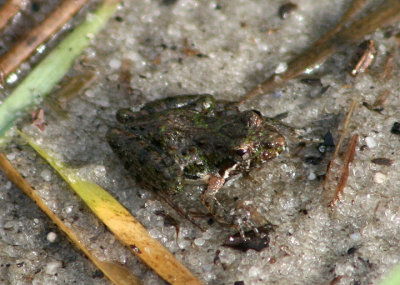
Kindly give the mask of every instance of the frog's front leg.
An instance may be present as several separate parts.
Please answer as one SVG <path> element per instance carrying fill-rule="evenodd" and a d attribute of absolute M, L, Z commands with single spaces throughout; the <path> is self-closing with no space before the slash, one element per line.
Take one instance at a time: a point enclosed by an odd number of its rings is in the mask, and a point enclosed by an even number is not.
<path fill-rule="evenodd" d="M 216 197 L 216 195 L 218 192 L 223 186 L 225 182 L 225 178 L 216 176 L 211 176 L 208 181 L 206 190 L 202 193 L 201 198 L 201 202 L 202 202 L 204 206 L 206 206 L 210 213 L 214 216 L 220 216 L 219 212 L 223 210 L 223 208 L 221 204 Z M 225 219 L 225 215 L 223 215 L 223 220 L 226 221 Z M 223 214 L 226 214 L 225 211 L 223 211 Z"/>

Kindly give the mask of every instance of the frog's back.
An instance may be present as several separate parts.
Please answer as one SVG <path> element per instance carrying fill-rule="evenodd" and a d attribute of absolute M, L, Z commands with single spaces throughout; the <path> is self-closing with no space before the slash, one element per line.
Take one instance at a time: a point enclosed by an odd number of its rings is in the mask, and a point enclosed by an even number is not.
<path fill-rule="evenodd" d="M 119 120 L 124 125 L 120 128 L 111 130 L 108 135 L 108 140 L 113 149 L 124 162 L 126 167 L 143 186 L 149 186 L 154 189 L 175 192 L 182 188 L 184 179 L 200 180 L 214 174 L 225 178 L 247 171 L 268 159 L 275 157 L 281 151 L 282 137 L 276 129 L 266 123 L 258 111 L 248 111 L 240 112 L 235 104 L 224 101 L 216 100 L 210 95 L 184 95 L 151 102 L 147 104 L 138 112 L 125 111 L 120 113 Z"/>

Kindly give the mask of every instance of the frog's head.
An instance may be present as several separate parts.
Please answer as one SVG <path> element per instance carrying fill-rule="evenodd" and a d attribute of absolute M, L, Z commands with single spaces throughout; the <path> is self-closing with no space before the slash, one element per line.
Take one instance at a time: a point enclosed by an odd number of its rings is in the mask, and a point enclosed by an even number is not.
<path fill-rule="evenodd" d="M 242 112 L 243 116 L 241 120 L 245 123 L 247 132 L 246 137 L 242 142 L 235 150 L 236 154 L 241 157 L 241 161 L 248 165 L 249 169 L 256 167 L 260 164 L 276 157 L 285 150 L 286 145 L 286 141 L 283 135 L 272 125 L 265 120 L 261 114 L 261 113 L 255 110 Z"/>

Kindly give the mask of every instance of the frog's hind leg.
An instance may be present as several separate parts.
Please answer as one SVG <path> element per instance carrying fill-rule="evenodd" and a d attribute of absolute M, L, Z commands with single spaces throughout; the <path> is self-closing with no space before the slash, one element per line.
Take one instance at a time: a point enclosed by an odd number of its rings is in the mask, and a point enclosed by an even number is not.
<path fill-rule="evenodd" d="M 182 168 L 172 159 L 164 154 L 155 146 L 151 144 L 132 133 L 123 129 L 112 129 L 107 134 L 107 140 L 114 151 L 124 164 L 126 169 L 134 176 L 136 180 L 142 187 L 154 190 L 158 190 L 171 193 L 174 193 L 178 191 L 183 187 L 182 178 Z"/>
<path fill-rule="evenodd" d="M 107 134 L 107 140 L 115 152 L 124 163 L 127 170 L 134 176 L 136 181 L 143 187 L 153 191 L 153 192 L 181 215 L 201 230 L 205 231 L 202 227 L 195 222 L 188 214 L 177 206 L 168 196 L 174 194 L 182 188 L 182 169 L 171 159 L 167 156 L 163 155 L 154 145 L 150 144 L 131 133 L 121 129 L 112 129 Z"/>
<path fill-rule="evenodd" d="M 249 227 L 258 237 L 259 233 L 257 226 L 253 222 L 250 216 L 250 212 L 244 209 L 236 210 L 231 211 L 222 205 L 221 204 L 216 197 L 219 190 L 224 186 L 225 180 L 223 177 L 215 176 L 211 176 L 209 179 L 208 184 L 206 189 L 201 196 L 201 201 L 207 208 L 212 215 L 220 222 L 225 224 L 227 223 L 234 226 L 239 232 L 241 236 L 244 240 L 246 239 L 245 234 L 245 228 Z"/>
<path fill-rule="evenodd" d="M 203 232 L 207 231 L 193 219 L 190 214 L 189 214 L 170 199 L 170 197 L 166 195 L 162 192 L 161 191 L 157 191 L 155 194 L 165 202 L 174 210 L 180 215 L 187 220 L 196 227 L 200 229 Z"/>

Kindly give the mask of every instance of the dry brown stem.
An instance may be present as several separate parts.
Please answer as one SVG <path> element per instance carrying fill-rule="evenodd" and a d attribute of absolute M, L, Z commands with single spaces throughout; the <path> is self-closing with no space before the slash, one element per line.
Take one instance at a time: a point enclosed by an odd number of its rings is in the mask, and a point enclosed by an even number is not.
<path fill-rule="evenodd" d="M 381 91 L 373 104 L 374 107 L 382 107 L 387 103 L 389 96 L 390 98 L 391 93 L 392 92 L 387 89 L 385 89 Z"/>
<path fill-rule="evenodd" d="M 65 0 L 39 25 L 27 33 L 24 38 L 20 41 L 8 52 L 0 58 L 0 70 L 2 73 L 2 78 L 5 78 L 12 72 L 25 60 L 33 53 L 38 46 L 46 41 L 67 22 L 80 10 L 82 6 L 86 4 L 89 0 Z"/>
<path fill-rule="evenodd" d="M 354 110 L 356 106 L 356 100 L 353 99 L 353 100 L 348 113 L 343 124 L 343 125 L 340 136 L 331 160 L 327 168 L 327 170 L 323 184 L 323 188 L 325 192 L 326 186 L 329 180 L 331 171 L 333 164 L 335 161 L 338 154 L 343 143 L 344 138 L 347 131 L 347 127 L 349 123 Z"/>
<path fill-rule="evenodd" d="M 342 197 L 344 193 L 344 189 L 347 183 L 348 177 L 349 177 L 350 165 L 353 161 L 355 156 L 356 148 L 358 144 L 359 134 L 354 134 L 350 141 L 350 144 L 346 153 L 340 176 L 339 182 L 335 190 L 334 196 L 332 202 L 331 200 L 330 206 L 334 206 L 340 199 L 340 197 Z"/>
<path fill-rule="evenodd" d="M 76 232 L 69 227 L 57 216 L 53 212 L 43 201 L 37 193 L 12 165 L 3 153 L 0 153 L 0 167 L 4 172 L 8 178 L 30 198 L 34 201 L 37 205 L 68 237 L 71 241 L 83 251 L 86 255 L 114 284 L 127 285 L 135 285 L 140 283 L 134 275 L 125 268 L 118 264 L 99 260 L 85 245 L 83 241 Z"/>
<path fill-rule="evenodd" d="M 383 66 L 383 70 L 380 75 L 379 78 L 380 80 L 385 81 L 391 79 L 396 61 L 396 56 L 394 49 L 392 49 L 387 55 Z"/>
<path fill-rule="evenodd" d="M 362 18 L 356 21 L 346 28 L 344 25 L 345 21 L 341 20 L 338 25 L 319 40 L 289 63 L 286 72 L 279 75 L 273 75 L 258 85 L 244 96 L 238 104 L 241 104 L 248 100 L 257 96 L 271 92 L 278 87 L 281 86 L 289 80 L 303 73 L 306 69 L 310 69 L 320 64 L 333 54 L 344 49 L 349 45 L 358 41 L 368 34 L 379 28 L 387 26 L 396 22 L 400 19 L 400 1 L 396 0 L 387 0 L 373 11 Z M 346 21 L 354 15 L 363 1 L 355 0 L 343 17 Z"/>
<path fill-rule="evenodd" d="M 0 30 L 4 28 L 4 27 L 11 18 L 14 17 L 23 6 L 23 1 L 21 0 L 8 0 L 7 2 L 3 4 L 0 10 Z"/>
<path fill-rule="evenodd" d="M 322 37 L 313 45 L 318 45 L 328 40 L 333 36 L 339 32 L 344 26 L 346 24 L 353 19 L 353 18 L 362 8 L 365 3 L 365 0 L 354 0 L 350 5 L 340 20 L 338 24 Z"/>

